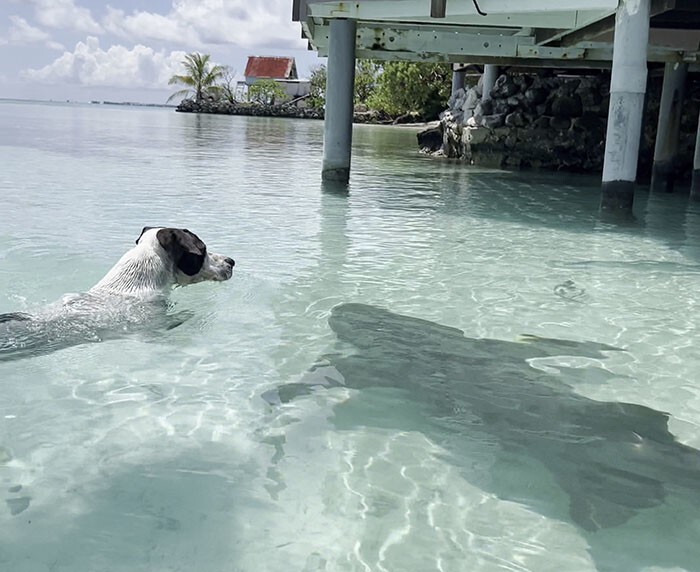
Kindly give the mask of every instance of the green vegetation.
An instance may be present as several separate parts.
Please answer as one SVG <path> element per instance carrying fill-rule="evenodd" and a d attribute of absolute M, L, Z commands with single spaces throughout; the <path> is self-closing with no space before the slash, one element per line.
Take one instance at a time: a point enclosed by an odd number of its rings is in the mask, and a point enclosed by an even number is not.
<path fill-rule="evenodd" d="M 367 60 L 358 60 L 355 75 L 355 104 L 393 117 L 414 114 L 425 120 L 435 119 L 441 111 L 446 108 L 451 89 L 451 68 L 449 64 L 412 62 L 385 62 L 381 64 Z M 325 102 L 326 66 L 319 66 L 311 71 L 311 93 L 309 99 L 310 106 L 320 108 Z"/>
<path fill-rule="evenodd" d="M 307 100 L 310 107 L 319 109 L 323 107 L 325 103 L 326 75 L 326 65 L 321 65 L 311 69 L 310 82 L 310 94 L 308 100 Z"/>
<path fill-rule="evenodd" d="M 356 64 L 354 90 L 354 100 L 356 105 L 361 104 L 368 105 L 374 92 L 377 88 L 378 80 L 381 76 L 381 68 L 379 64 L 370 60 L 358 60 Z"/>
<path fill-rule="evenodd" d="M 412 115 L 426 121 L 435 119 L 441 111 L 446 108 L 451 88 L 451 68 L 450 64 L 396 61 L 379 63 L 369 60 L 358 60 L 356 65 L 354 95 L 355 105 L 371 112 L 394 118 L 407 115 Z M 209 55 L 195 52 L 185 56 L 183 63 L 186 73 L 172 76 L 169 83 L 185 85 L 187 89 L 173 93 L 168 100 L 191 96 L 198 102 L 207 97 L 221 98 L 236 104 L 235 75 L 230 67 L 211 64 Z M 248 88 L 248 101 L 264 105 L 275 105 L 288 100 L 284 88 L 273 79 L 261 79 Z M 310 93 L 305 103 L 311 108 L 320 109 L 324 108 L 327 71 L 324 64 L 310 70 Z"/>
<path fill-rule="evenodd" d="M 261 104 L 268 105 L 275 105 L 275 102 L 286 99 L 286 92 L 279 83 L 272 79 L 262 79 L 255 82 L 248 89 L 248 97 L 250 101 Z"/>
<path fill-rule="evenodd" d="M 368 106 L 372 109 L 394 116 L 409 114 L 416 114 L 425 120 L 431 120 L 436 118 L 440 112 L 446 108 L 451 89 L 451 68 L 449 64 L 408 62 L 395 61 L 383 63 L 381 73 L 378 78 L 376 88 L 369 97 Z"/>
<path fill-rule="evenodd" d="M 182 98 L 194 93 L 194 97 L 195 101 L 199 102 L 206 96 L 219 97 L 221 90 L 221 86 L 217 84 L 224 74 L 224 67 L 211 64 L 209 54 L 202 54 L 195 52 L 186 55 L 182 63 L 186 73 L 181 75 L 177 74 L 172 76 L 169 81 L 169 85 L 179 84 L 187 86 L 187 88 L 174 93 L 168 98 L 168 102 L 176 98 Z"/>

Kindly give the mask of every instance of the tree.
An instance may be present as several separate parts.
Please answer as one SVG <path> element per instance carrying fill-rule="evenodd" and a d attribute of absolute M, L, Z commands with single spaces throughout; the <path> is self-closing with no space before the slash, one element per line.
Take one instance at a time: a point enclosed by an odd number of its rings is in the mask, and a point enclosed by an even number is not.
<path fill-rule="evenodd" d="M 221 92 L 221 88 L 217 83 L 222 77 L 224 73 L 224 67 L 210 63 L 210 54 L 202 54 L 194 52 L 186 55 L 182 63 L 186 73 L 173 75 L 169 81 L 169 85 L 179 84 L 187 86 L 187 88 L 174 93 L 168 98 L 168 102 L 176 98 L 183 98 L 193 93 L 195 101 L 199 102 L 206 96 L 217 96 Z"/>
<path fill-rule="evenodd" d="M 377 86 L 369 101 L 369 107 L 393 116 L 397 116 L 409 113 L 416 113 L 426 120 L 431 120 L 437 117 L 440 112 L 446 108 L 451 89 L 451 68 L 449 64 L 433 63 L 390 61 L 383 64 L 381 73 L 377 79 Z"/>
<path fill-rule="evenodd" d="M 377 77 L 381 69 L 378 64 L 370 60 L 357 60 L 355 71 L 354 94 L 354 104 L 367 104 L 376 88 Z"/>
<path fill-rule="evenodd" d="M 310 107 L 319 109 L 324 107 L 325 101 L 326 77 L 327 77 L 325 65 L 320 65 L 311 69 L 310 80 L 310 92 L 308 100 Z"/>
<path fill-rule="evenodd" d="M 220 86 L 223 97 L 231 103 L 236 103 L 236 72 L 229 66 L 222 66 L 221 84 Z"/>
<path fill-rule="evenodd" d="M 358 60 L 356 65 L 354 91 L 354 103 L 366 105 L 376 86 L 377 76 L 381 68 L 379 65 L 369 60 Z M 310 107 L 315 108 L 322 108 L 325 104 L 325 95 L 327 72 L 325 65 L 320 65 L 311 69 L 310 80 L 310 92 L 308 100 Z"/>
<path fill-rule="evenodd" d="M 275 105 L 275 101 L 286 97 L 286 92 L 274 79 L 261 79 L 252 84 L 248 90 L 248 96 L 251 101 L 262 104 L 269 105 Z"/>

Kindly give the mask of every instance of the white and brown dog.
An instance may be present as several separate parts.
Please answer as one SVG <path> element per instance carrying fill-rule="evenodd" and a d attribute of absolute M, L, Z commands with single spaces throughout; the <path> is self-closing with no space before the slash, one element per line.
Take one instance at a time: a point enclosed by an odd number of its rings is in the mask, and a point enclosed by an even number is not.
<path fill-rule="evenodd" d="M 50 305 L 35 314 L 17 313 L 0 314 L 0 361 L 44 353 L 63 347 L 94 341 L 99 341 L 163 319 L 167 307 L 167 295 L 172 288 L 207 281 L 226 281 L 233 276 L 234 259 L 226 256 L 208 252 L 205 244 L 193 233 L 186 229 L 159 227 L 144 227 L 133 248 L 124 254 L 105 276 L 86 293 L 65 295 L 59 302 Z M 172 328 L 173 321 L 166 322 Z"/>

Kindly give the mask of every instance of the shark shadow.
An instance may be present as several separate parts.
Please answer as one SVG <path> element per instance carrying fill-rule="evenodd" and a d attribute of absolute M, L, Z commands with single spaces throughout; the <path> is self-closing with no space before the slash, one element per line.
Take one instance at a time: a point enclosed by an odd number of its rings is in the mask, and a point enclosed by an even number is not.
<path fill-rule="evenodd" d="M 339 429 L 369 425 L 421 431 L 449 452 L 454 462 L 469 466 L 467 440 L 493 449 L 496 460 L 489 469 L 490 479 L 478 485 L 504 499 L 516 501 L 548 517 L 574 522 L 589 542 L 591 555 L 601 570 L 636 569 L 638 558 L 656 560 L 656 564 L 693 568 L 698 560 L 698 548 L 655 549 L 640 557 L 635 548 L 621 558 L 619 552 L 626 550 L 602 530 L 628 527 L 627 538 L 641 541 L 650 510 L 659 507 L 690 507 L 689 530 L 698 530 L 697 518 L 692 517 L 700 504 L 700 452 L 677 441 L 667 428 L 668 415 L 637 404 L 596 401 L 575 393 L 566 381 L 576 379 L 577 371 L 561 367 L 556 375 L 532 366 L 528 360 L 551 356 L 583 356 L 597 359 L 618 348 L 592 342 L 577 342 L 528 336 L 525 343 L 465 337 L 463 331 L 424 320 L 400 315 L 372 306 L 352 303 L 333 308 L 328 324 L 337 336 L 341 351 L 325 355 L 301 382 L 282 386 L 262 396 L 270 403 L 287 402 L 325 386 L 342 385 L 358 391 L 352 399 L 334 408 L 333 422 Z M 393 391 L 393 397 L 381 404 L 372 403 L 378 389 Z M 411 415 L 401 415 L 393 411 L 399 398 Z M 351 404 L 353 399 L 363 400 L 361 406 Z"/>

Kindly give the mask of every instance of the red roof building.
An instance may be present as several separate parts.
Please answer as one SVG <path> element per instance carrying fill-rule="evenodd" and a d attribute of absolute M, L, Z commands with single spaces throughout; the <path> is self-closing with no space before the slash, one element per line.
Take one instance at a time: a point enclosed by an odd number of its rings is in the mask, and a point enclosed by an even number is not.
<path fill-rule="evenodd" d="M 297 80 L 298 78 L 296 66 L 294 58 L 286 57 L 275 57 L 249 56 L 244 74 L 246 84 L 251 85 L 258 79 L 293 80 Z"/>

